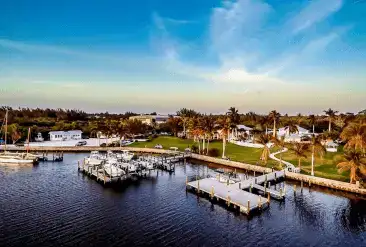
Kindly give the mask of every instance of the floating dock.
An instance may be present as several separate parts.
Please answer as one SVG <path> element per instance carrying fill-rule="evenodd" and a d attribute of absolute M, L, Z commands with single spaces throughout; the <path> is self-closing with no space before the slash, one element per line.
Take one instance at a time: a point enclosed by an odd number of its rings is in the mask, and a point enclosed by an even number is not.
<path fill-rule="evenodd" d="M 217 198 L 217 199 L 225 201 L 228 206 L 232 205 L 236 208 L 239 208 L 241 212 L 249 215 L 253 210 L 260 210 L 265 208 L 269 205 L 271 197 L 275 199 L 282 200 L 285 198 L 285 192 L 280 187 L 280 191 L 270 189 L 268 185 L 271 181 L 275 183 L 283 179 L 285 175 L 284 171 L 277 171 L 252 178 L 238 182 L 232 183 L 229 178 L 224 182 L 218 173 L 217 178 L 205 178 L 190 182 L 186 182 L 187 189 L 194 189 L 198 195 L 201 193 L 208 194 L 211 199 Z M 254 190 L 261 191 L 265 197 L 252 193 Z M 261 186 L 262 183 L 265 186 Z"/>
<path fill-rule="evenodd" d="M 230 208 L 231 204 L 234 208 L 239 208 L 240 212 L 250 215 L 249 214 L 254 210 L 262 209 L 268 206 L 269 200 L 261 196 L 256 195 L 237 188 L 232 187 L 220 182 L 213 178 L 207 178 L 187 183 L 187 188 L 193 188 L 198 194 L 203 193 L 208 194 L 211 199 L 223 200 Z"/>

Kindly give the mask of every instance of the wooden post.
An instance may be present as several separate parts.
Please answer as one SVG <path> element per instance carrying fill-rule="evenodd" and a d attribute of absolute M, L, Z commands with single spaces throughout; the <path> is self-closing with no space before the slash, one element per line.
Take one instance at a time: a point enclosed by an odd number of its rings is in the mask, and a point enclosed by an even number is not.
<path fill-rule="evenodd" d="M 247 213 L 249 216 L 250 210 L 250 200 L 248 200 L 247 205 Z"/>
<path fill-rule="evenodd" d="M 188 176 L 186 176 L 186 187 L 188 184 Z"/>
<path fill-rule="evenodd" d="M 258 208 L 261 208 L 262 207 L 261 202 L 261 197 L 259 195 L 258 204 Z"/>
<path fill-rule="evenodd" d="M 239 183 L 239 189 L 241 189 L 241 183 Z"/>
<path fill-rule="evenodd" d="M 269 205 L 270 202 L 270 193 L 268 191 L 267 201 Z"/>
<path fill-rule="evenodd" d="M 301 181 L 301 192 L 303 189 L 303 181 Z"/>
<path fill-rule="evenodd" d="M 80 170 L 80 162 L 78 160 L 78 170 Z"/>
<path fill-rule="evenodd" d="M 254 170 L 254 178 L 256 176 L 256 172 Z"/>
<path fill-rule="evenodd" d="M 309 187 L 311 187 L 311 180 L 309 178 Z"/>
<path fill-rule="evenodd" d="M 283 190 L 284 196 L 286 193 L 286 187 L 284 185 Z"/>
<path fill-rule="evenodd" d="M 103 171 L 104 181 L 104 186 L 106 182 L 106 177 L 105 170 L 103 167 Z"/>
<path fill-rule="evenodd" d="M 265 175 L 265 183 L 267 183 L 267 175 Z"/>
<path fill-rule="evenodd" d="M 294 193 L 296 193 L 296 183 L 294 186 Z"/>
<path fill-rule="evenodd" d="M 280 197 L 284 196 L 282 195 L 283 191 L 282 193 L 282 188 L 280 188 Z"/>
<path fill-rule="evenodd" d="M 231 199 L 229 195 L 227 197 L 227 203 L 228 207 L 230 207 L 231 201 Z"/>
<path fill-rule="evenodd" d="M 267 192 L 267 185 L 268 184 L 264 183 L 264 194 L 268 193 Z"/>
<path fill-rule="evenodd" d="M 268 188 L 270 188 L 271 184 L 272 183 L 268 182 Z"/>
<path fill-rule="evenodd" d="M 199 180 L 197 180 L 197 195 L 199 195 L 200 191 Z"/>
<path fill-rule="evenodd" d="M 211 190 L 211 199 L 215 198 L 214 197 L 214 187 L 212 185 Z"/>

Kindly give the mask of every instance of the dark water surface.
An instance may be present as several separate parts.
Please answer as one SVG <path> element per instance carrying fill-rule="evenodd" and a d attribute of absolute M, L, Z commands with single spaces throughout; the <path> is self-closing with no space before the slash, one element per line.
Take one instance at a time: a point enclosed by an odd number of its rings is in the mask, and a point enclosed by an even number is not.
<path fill-rule="evenodd" d="M 86 154 L 67 154 L 63 163 L 42 163 L 35 167 L 12 168 L 0 166 L 0 246 L 52 246 L 139 246 L 143 245 L 166 246 L 345 246 L 366 246 L 366 201 L 355 197 L 317 188 L 305 188 L 301 194 L 299 186 L 296 196 L 293 192 L 293 185 L 285 182 L 287 197 L 285 202 L 271 201 L 270 208 L 259 215 L 250 218 L 237 212 L 229 211 L 222 205 L 214 204 L 204 198 L 198 199 L 196 195 L 185 191 L 185 177 L 206 173 L 210 169 L 204 165 L 177 165 L 175 175 L 160 171 L 152 173 L 149 178 L 108 188 L 77 172 L 77 160 L 81 160 Z"/>

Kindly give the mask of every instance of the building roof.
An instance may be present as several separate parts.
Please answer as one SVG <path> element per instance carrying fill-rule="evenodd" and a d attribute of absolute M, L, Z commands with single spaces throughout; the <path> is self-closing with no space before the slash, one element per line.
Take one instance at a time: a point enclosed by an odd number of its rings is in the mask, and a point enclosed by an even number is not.
<path fill-rule="evenodd" d="M 78 134 L 83 132 L 80 130 L 71 130 L 66 132 L 69 132 L 67 133 L 74 134 Z"/>
<path fill-rule="evenodd" d="M 64 134 L 64 131 L 51 131 L 49 132 L 50 136 L 52 133 L 53 135 L 58 134 Z"/>
<path fill-rule="evenodd" d="M 302 126 L 296 125 L 298 130 L 298 132 L 308 132 L 310 131 L 306 129 L 301 127 Z M 286 131 L 288 126 L 284 126 L 286 127 L 279 128 L 278 131 Z"/>
<path fill-rule="evenodd" d="M 59 134 L 79 134 L 83 132 L 80 130 L 71 130 L 69 131 L 50 131 L 49 134 L 54 134 L 52 135 Z"/>
<path fill-rule="evenodd" d="M 242 130 L 249 131 L 254 129 L 244 125 L 236 125 L 236 126 L 238 130 Z"/>

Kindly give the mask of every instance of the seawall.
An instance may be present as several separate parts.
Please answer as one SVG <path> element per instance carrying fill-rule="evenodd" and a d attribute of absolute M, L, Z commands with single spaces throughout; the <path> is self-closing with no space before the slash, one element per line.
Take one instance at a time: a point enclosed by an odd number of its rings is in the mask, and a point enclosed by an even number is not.
<path fill-rule="evenodd" d="M 112 150 L 111 151 L 129 150 L 133 152 L 151 153 L 162 154 L 179 154 L 180 152 L 169 150 L 149 148 L 125 147 L 94 147 L 88 146 L 74 147 L 31 147 L 29 151 L 34 152 L 79 152 L 102 151 Z M 357 185 L 339 181 L 296 173 L 286 171 L 285 175 L 286 179 L 289 179 L 306 183 L 348 192 L 366 195 L 366 189 L 359 188 Z M 220 158 L 216 158 L 203 155 L 195 154 L 191 154 L 190 157 L 194 159 L 211 163 L 219 164 L 225 166 L 242 169 L 263 173 L 264 172 L 271 172 L 271 169 L 259 166 L 233 161 L 225 160 Z M 11 151 L 24 151 L 26 147 L 10 147 L 6 150 Z M 0 150 L 2 150 L 1 146 Z"/>

